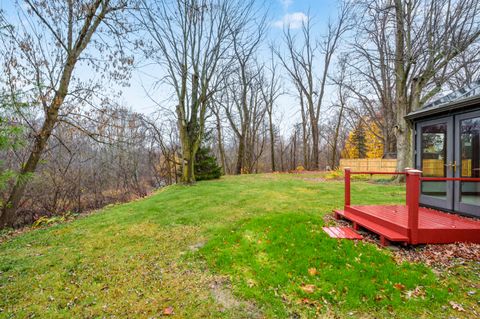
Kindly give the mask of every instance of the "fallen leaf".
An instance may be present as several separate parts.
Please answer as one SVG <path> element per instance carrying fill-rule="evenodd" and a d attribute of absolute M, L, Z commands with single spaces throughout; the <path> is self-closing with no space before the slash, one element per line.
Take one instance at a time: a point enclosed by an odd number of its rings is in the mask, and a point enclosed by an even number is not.
<path fill-rule="evenodd" d="M 252 287 L 256 286 L 256 284 L 255 280 L 251 279 L 248 279 L 247 282 L 248 287 L 252 288 Z"/>
<path fill-rule="evenodd" d="M 425 297 L 425 292 L 424 287 L 420 286 L 417 286 L 414 290 L 413 292 L 414 296 L 419 297 L 423 297 L 421 298 Z"/>
<path fill-rule="evenodd" d="M 163 315 L 167 316 L 172 315 L 174 314 L 173 309 L 173 307 L 166 307 L 168 308 L 164 308 L 163 311 Z"/>
<path fill-rule="evenodd" d="M 465 310 L 461 304 L 456 303 L 452 301 L 449 302 L 452 308 L 453 309 L 461 312 L 465 312 Z"/>
<path fill-rule="evenodd" d="M 309 267 L 308 272 L 311 276 L 315 276 L 318 272 L 316 268 L 310 268 Z"/>
<path fill-rule="evenodd" d="M 402 291 L 406 288 L 405 287 L 403 284 L 399 283 L 396 283 L 393 285 L 395 289 Z"/>
<path fill-rule="evenodd" d="M 311 284 L 302 284 L 301 287 L 302 290 L 307 293 L 313 293 L 315 290 L 315 286 Z"/>

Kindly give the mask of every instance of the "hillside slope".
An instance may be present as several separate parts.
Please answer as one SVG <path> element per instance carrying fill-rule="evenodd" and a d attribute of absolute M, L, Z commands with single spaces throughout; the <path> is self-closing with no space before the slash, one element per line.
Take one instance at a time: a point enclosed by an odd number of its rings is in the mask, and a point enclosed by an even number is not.
<path fill-rule="evenodd" d="M 311 317 L 316 316 L 394 317 L 408 318 L 414 315 L 433 318 L 445 309 L 468 317 L 477 306 L 475 297 L 467 295 L 466 290 L 471 288 L 476 273 L 466 266 L 447 277 L 438 277 L 426 266 L 414 264 L 396 264 L 388 251 L 372 244 L 330 239 L 321 230 L 324 215 L 343 205 L 343 186 L 342 182 L 324 181 L 317 175 L 266 174 L 223 178 L 219 181 L 201 182 L 192 187 L 174 186 L 166 188 L 145 199 L 104 209 L 87 217 L 68 223 L 26 233 L 0 245 L 0 317 L 123 317 L 154 318 L 173 311 L 175 317 L 183 318 L 218 317 L 234 318 L 253 317 Z M 403 186 L 355 182 L 353 186 L 353 201 L 364 203 L 400 203 L 404 197 Z M 462 304 L 466 311 L 461 313 L 449 306 L 451 301 Z"/>

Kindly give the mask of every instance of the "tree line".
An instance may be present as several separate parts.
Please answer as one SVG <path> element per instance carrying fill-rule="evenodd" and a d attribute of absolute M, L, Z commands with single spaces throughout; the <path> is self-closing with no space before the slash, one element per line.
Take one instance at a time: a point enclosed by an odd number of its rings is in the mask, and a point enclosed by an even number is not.
<path fill-rule="evenodd" d="M 70 211 L 79 212 L 145 195 L 153 189 L 177 182 L 194 184 L 197 153 L 214 155 L 224 174 L 237 174 L 294 170 L 300 167 L 311 170 L 334 169 L 350 147 L 352 132 L 366 129 L 381 144 L 382 154 L 396 154 L 399 170 L 411 165 L 412 125 L 403 117 L 435 98 L 445 90 L 458 88 L 479 78 L 480 4 L 473 0 L 442 0 L 438 1 L 380 0 L 339 1 L 337 11 L 326 21 L 321 21 L 309 12 L 299 25 L 284 23 L 279 39 L 272 41 L 272 19 L 265 0 L 210 0 L 18 0 L 9 12 L 1 12 L 0 29 L 2 59 L 0 128 L 1 204 L 0 227 L 29 223 L 39 215 Z M 157 110 L 150 114 L 139 113 L 122 104 L 122 89 L 135 81 L 132 73 L 151 65 L 155 84 L 145 90 Z M 158 91 L 166 92 L 167 98 L 159 98 Z"/>

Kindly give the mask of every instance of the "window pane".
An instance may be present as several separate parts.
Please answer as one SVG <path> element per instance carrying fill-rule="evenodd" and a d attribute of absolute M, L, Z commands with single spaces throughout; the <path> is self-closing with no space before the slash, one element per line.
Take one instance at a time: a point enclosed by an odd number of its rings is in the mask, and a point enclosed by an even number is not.
<path fill-rule="evenodd" d="M 447 124 L 445 123 L 444 123 L 422 127 L 421 136 L 421 161 L 423 176 L 432 177 L 446 177 L 446 156 L 447 134 Z M 445 200 L 447 196 L 447 191 L 446 182 L 422 182 L 422 194 L 430 196 L 438 197 Z"/>
<path fill-rule="evenodd" d="M 461 155 L 461 177 L 472 177 L 476 178 L 480 177 L 480 118 L 474 118 L 461 121 L 460 129 L 461 131 L 460 149 Z M 461 182 L 461 202 L 473 205 L 480 205 L 480 183 L 476 182 Z"/>

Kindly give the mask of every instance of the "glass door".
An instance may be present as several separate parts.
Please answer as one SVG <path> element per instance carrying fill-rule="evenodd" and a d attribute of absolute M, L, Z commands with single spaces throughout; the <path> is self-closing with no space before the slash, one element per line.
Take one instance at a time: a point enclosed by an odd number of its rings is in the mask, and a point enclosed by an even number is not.
<path fill-rule="evenodd" d="M 424 177 L 453 177 L 455 168 L 455 164 L 453 160 L 453 121 L 452 117 L 417 123 L 416 130 L 416 143 L 417 147 L 416 158 L 416 167 L 421 170 Z M 449 181 L 422 181 L 421 186 L 420 203 L 424 205 L 436 207 L 451 210 L 453 209 L 453 182 Z"/>
<path fill-rule="evenodd" d="M 455 177 L 480 178 L 480 112 L 473 112 L 457 116 L 455 120 L 456 132 L 455 136 L 457 137 L 455 155 L 455 160 L 458 168 L 455 173 Z M 455 188 L 454 209 L 457 211 L 480 217 L 480 182 L 455 182 Z"/>

